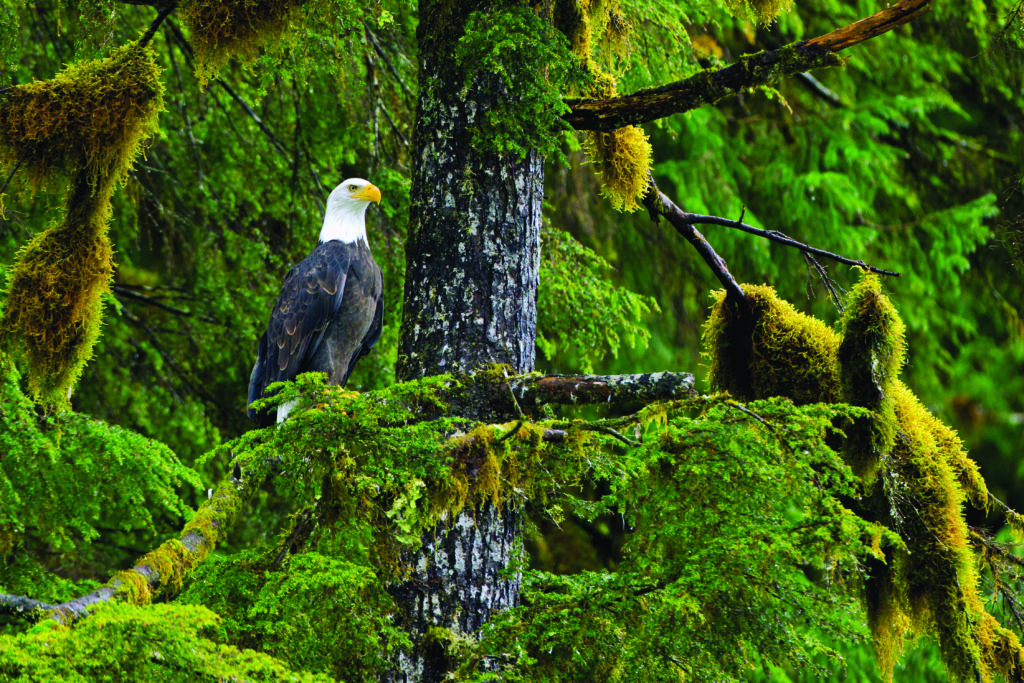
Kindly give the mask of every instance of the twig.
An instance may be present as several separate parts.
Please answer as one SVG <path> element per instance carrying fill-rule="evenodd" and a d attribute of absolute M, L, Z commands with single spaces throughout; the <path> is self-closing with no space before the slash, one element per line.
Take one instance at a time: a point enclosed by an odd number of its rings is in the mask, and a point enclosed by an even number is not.
<path fill-rule="evenodd" d="M 837 283 L 829 276 L 826 270 L 813 256 L 806 252 L 802 253 L 809 268 L 813 269 L 818 276 L 839 313 L 842 314 L 845 308 L 836 290 L 838 287 Z"/>
<path fill-rule="evenodd" d="M 145 47 L 151 41 L 159 27 L 166 17 L 177 7 L 177 3 L 175 2 L 160 9 L 157 16 L 146 32 L 140 39 L 138 43 L 138 47 Z"/>
<path fill-rule="evenodd" d="M 225 90 L 244 110 L 257 124 L 261 131 L 267 136 L 275 150 L 282 157 L 287 158 L 288 156 L 286 149 L 281 141 L 239 95 L 225 82 L 221 78 L 214 81 Z"/>
<path fill-rule="evenodd" d="M 725 288 L 729 299 L 738 303 L 747 301 L 743 290 L 729 271 L 726 263 L 714 250 L 701 233 L 692 226 L 694 222 L 689 218 L 693 214 L 686 214 L 670 199 L 658 189 L 652 177 L 649 176 L 647 192 L 642 200 L 655 223 L 658 216 L 664 216 L 675 229 L 679 233 L 691 243 Z M 739 310 L 746 310 L 742 306 Z"/>
<path fill-rule="evenodd" d="M 857 266 L 877 274 L 897 277 L 901 277 L 901 273 L 878 268 L 870 265 L 859 259 L 852 259 L 799 242 L 776 230 L 765 230 L 737 221 L 722 217 L 681 212 L 683 220 L 696 224 L 712 224 L 732 228 L 755 235 L 783 245 L 795 248 L 807 253 L 826 258 L 848 265 Z"/>
<path fill-rule="evenodd" d="M 19 169 L 25 157 L 23 154 L 18 160 L 15 166 L 0 189 L 0 196 L 4 192 L 13 178 L 15 174 Z"/>
<path fill-rule="evenodd" d="M 112 283 L 111 287 L 112 291 L 120 295 L 175 314 L 188 317 L 195 317 L 201 321 L 216 324 L 222 324 L 217 320 L 207 316 L 199 315 L 187 310 L 177 308 L 163 303 L 151 297 L 144 296 L 116 283 Z"/>

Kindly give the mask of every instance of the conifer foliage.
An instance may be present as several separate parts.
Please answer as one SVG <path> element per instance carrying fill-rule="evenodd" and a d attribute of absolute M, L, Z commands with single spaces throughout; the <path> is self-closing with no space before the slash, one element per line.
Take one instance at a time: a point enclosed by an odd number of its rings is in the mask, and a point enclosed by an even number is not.
<path fill-rule="evenodd" d="M 445 680 L 484 681 L 811 680 L 870 662 L 880 680 L 921 679 L 929 667 L 956 681 L 1024 680 L 1021 536 L 1024 484 L 1018 462 L 1024 390 L 1020 226 L 1024 224 L 1024 9 L 1013 0 L 954 5 L 922 0 L 793 3 L 776 0 L 569 0 L 483 3 L 250 0 L 141 3 L 0 0 L 0 263 L 6 280 L 0 322 L 0 680 Z M 536 364 L 545 371 L 518 376 L 501 364 L 396 383 L 413 330 L 400 328 L 406 262 L 440 264 L 442 256 L 403 248 L 421 218 L 423 149 L 441 154 L 459 196 L 441 197 L 443 224 L 469 234 L 485 223 L 513 235 L 524 215 L 495 216 L 480 187 L 532 194 L 507 178 L 547 179 L 540 249 L 540 280 L 523 289 L 522 311 L 537 311 Z M 387 327 L 344 391 L 304 374 L 264 403 L 297 402 L 285 424 L 249 431 L 243 398 L 256 340 L 285 271 L 311 249 L 327 191 L 345 176 L 367 176 L 384 190 L 384 208 L 370 216 L 369 241 L 384 271 Z M 477 606 L 447 602 L 446 588 L 411 580 L 410 558 L 451 529 L 497 514 L 514 547 L 508 556 L 440 558 L 452 566 L 500 564 L 510 601 L 478 630 L 463 632 L 441 619 L 422 629 L 402 607 L 410 593 L 446 618 Z M 447 128 L 440 108 L 418 126 L 415 109 L 439 54 L 466 80 Z M 425 284 L 441 292 L 473 279 L 461 270 Z M 540 206 L 539 194 L 501 197 L 503 206 Z M 523 254 L 497 258 L 510 282 Z M 472 327 L 449 319 L 444 335 Z M 495 255 L 459 253 L 463 264 Z M 424 28 L 444 25 L 443 43 Z"/>

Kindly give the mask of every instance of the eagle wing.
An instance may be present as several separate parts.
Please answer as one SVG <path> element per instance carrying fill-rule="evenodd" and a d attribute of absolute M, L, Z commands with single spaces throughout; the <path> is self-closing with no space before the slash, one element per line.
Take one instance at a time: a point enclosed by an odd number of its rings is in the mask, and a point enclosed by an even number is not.
<path fill-rule="evenodd" d="M 350 264 L 349 252 L 335 241 L 318 246 L 306 259 L 289 271 L 286 276 L 266 330 L 260 341 L 257 361 L 250 378 L 249 403 L 263 396 L 266 386 L 274 382 L 291 380 L 306 369 L 307 362 L 316 354 L 331 321 L 342 302 Z M 249 409 L 250 417 L 256 420 L 255 410 Z"/>

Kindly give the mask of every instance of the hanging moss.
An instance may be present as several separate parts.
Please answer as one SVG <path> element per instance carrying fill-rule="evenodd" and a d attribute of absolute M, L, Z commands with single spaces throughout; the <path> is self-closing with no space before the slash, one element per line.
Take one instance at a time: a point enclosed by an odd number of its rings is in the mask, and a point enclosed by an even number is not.
<path fill-rule="evenodd" d="M 956 680 L 991 680 L 996 674 L 1017 680 L 1024 669 L 1024 652 L 1017 638 L 986 611 L 979 590 L 979 576 L 963 508 L 966 501 L 987 512 L 988 492 L 975 464 L 967 455 L 956 433 L 931 415 L 898 377 L 905 356 L 903 324 L 874 276 L 865 275 L 851 294 L 849 307 L 838 327 L 843 336 L 777 298 L 771 287 L 744 285 L 750 315 L 742 315 L 721 291 L 704 330 L 704 341 L 711 364 L 711 384 L 746 399 L 782 396 L 797 402 L 847 402 L 872 409 L 872 416 L 843 427 L 850 436 L 844 445 L 844 457 L 862 476 L 866 496 L 853 502 L 860 515 L 885 524 L 899 534 L 903 545 L 887 547 L 885 561 L 871 564 L 864 597 L 880 667 L 888 680 L 909 633 L 932 633 L 937 637 L 945 665 Z"/>
<path fill-rule="evenodd" d="M 726 4 L 732 12 L 741 15 L 745 12 L 759 23 L 767 26 L 782 13 L 792 8 L 793 0 L 726 0 Z"/>
<path fill-rule="evenodd" d="M 162 109 L 162 86 L 151 49 L 132 44 L 116 49 L 110 57 L 71 66 L 52 80 L 15 87 L 0 96 L 0 160 L 6 167 L 22 163 L 34 185 L 51 182 L 63 174 L 71 178 L 63 219 L 38 235 L 19 251 L 9 274 L 6 301 L 0 327 L 0 345 L 9 352 L 22 353 L 28 365 L 29 387 L 35 399 L 56 408 L 67 406 L 70 390 L 90 357 L 100 329 L 103 294 L 108 291 L 112 270 L 112 248 L 107 233 L 111 196 L 117 183 L 123 183 L 133 162 L 141 152 L 146 136 L 155 130 L 158 112 Z"/>
<path fill-rule="evenodd" d="M 96 191 L 110 179 L 123 183 L 133 162 L 143 149 L 146 137 L 156 130 L 158 112 L 162 110 L 163 88 L 151 48 L 139 48 L 135 43 L 118 48 L 108 58 L 72 65 L 52 79 L 18 86 L 0 94 L 0 165 L 10 169 L 20 162 L 31 182 L 37 185 L 84 171 L 89 184 Z"/>
<path fill-rule="evenodd" d="M 196 74 L 203 88 L 233 56 L 251 62 L 258 54 L 259 48 L 284 36 L 298 19 L 301 3 L 294 0 L 228 0 L 223 2 L 207 0 L 186 0 L 179 5 L 177 14 L 190 30 L 190 41 L 198 61 Z"/>
<path fill-rule="evenodd" d="M 600 42 L 607 54 L 625 55 L 629 29 L 614 0 L 564 0 L 555 4 L 553 15 L 554 25 L 569 39 L 571 51 L 589 77 L 589 85 L 574 93 L 581 96 L 607 98 L 616 96 L 617 91 L 614 74 L 596 62 L 593 55 L 595 43 Z M 647 137 L 639 127 L 629 126 L 610 132 L 588 132 L 584 144 L 589 161 L 594 164 L 602 182 L 601 192 L 616 210 L 630 212 L 639 209 L 638 201 L 645 194 L 652 160 L 652 150 Z"/>
<path fill-rule="evenodd" d="M 632 212 L 640 208 L 637 200 L 645 195 L 652 158 L 652 149 L 643 130 L 635 126 L 629 126 L 610 132 L 588 132 L 584 147 L 590 161 L 595 165 L 602 180 L 601 194 L 609 200 L 613 208 L 620 211 Z"/>
<path fill-rule="evenodd" d="M 836 328 L 842 338 L 838 355 L 838 367 L 842 383 L 843 401 L 851 405 L 869 408 L 878 417 L 858 419 L 845 430 L 847 437 L 846 452 L 848 461 L 859 476 L 870 482 L 877 467 L 879 455 L 891 451 L 896 433 L 895 407 L 893 388 L 905 358 L 905 327 L 891 302 L 881 292 L 881 284 L 876 274 L 865 273 L 851 292 L 845 313 Z"/>
<path fill-rule="evenodd" d="M 63 221 L 40 233 L 20 249 L 8 274 L 8 285 L 0 331 L 0 346 L 7 351 L 22 355 L 27 363 L 29 387 L 34 399 L 52 407 L 67 406 L 70 391 L 89 359 L 100 330 L 103 293 L 107 292 L 112 274 L 112 248 L 107 234 L 112 186 L 111 179 L 94 193 L 88 182 L 88 172 L 82 171 L 74 178 L 75 190 L 70 193 Z"/>

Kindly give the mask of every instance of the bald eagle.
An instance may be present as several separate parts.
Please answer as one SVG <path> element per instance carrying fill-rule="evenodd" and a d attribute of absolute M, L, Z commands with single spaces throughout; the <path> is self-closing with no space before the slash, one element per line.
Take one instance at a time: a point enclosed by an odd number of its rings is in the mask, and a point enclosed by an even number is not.
<path fill-rule="evenodd" d="M 352 178 L 342 182 L 329 195 L 318 245 L 307 258 L 290 270 L 285 278 L 265 332 L 260 339 L 257 359 L 251 374 L 248 396 L 248 404 L 263 396 L 267 386 L 273 382 L 293 380 L 300 373 L 315 371 L 326 372 L 330 384 L 344 386 L 359 359 L 368 353 L 379 338 L 383 323 L 382 274 L 368 247 L 365 228 L 365 213 L 370 202 L 380 203 L 381 191 L 367 180 Z M 277 421 L 283 422 L 292 406 L 282 405 L 279 409 L 257 411 L 249 407 L 248 416 L 261 428 Z"/>

